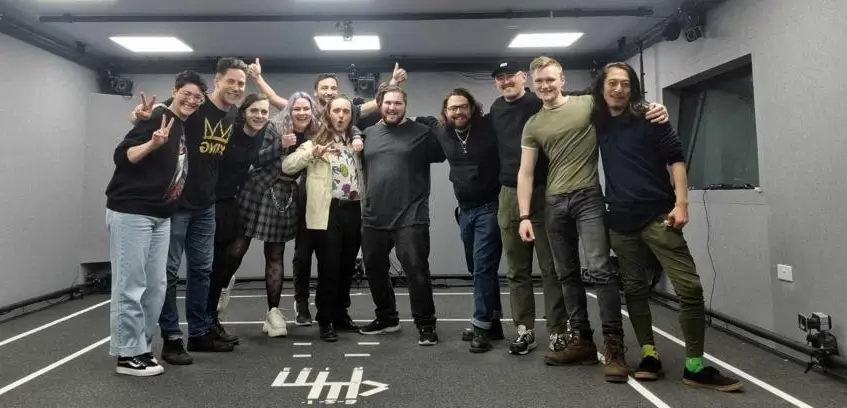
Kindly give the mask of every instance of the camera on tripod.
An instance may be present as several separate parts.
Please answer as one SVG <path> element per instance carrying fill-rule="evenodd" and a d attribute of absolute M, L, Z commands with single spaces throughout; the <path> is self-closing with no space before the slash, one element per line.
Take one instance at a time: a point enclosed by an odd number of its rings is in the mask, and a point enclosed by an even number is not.
<path fill-rule="evenodd" d="M 812 358 L 805 372 L 807 372 L 815 365 L 821 365 L 822 360 L 829 356 L 839 355 L 837 339 L 830 331 L 832 327 L 832 320 L 829 315 L 817 312 L 810 315 L 798 314 L 798 325 L 801 330 L 807 333 L 806 338 L 806 343 L 815 349 Z"/>
<path fill-rule="evenodd" d="M 802 314 L 798 314 L 798 324 L 800 329 L 808 333 L 812 331 L 817 331 L 822 332 L 831 330 L 832 325 L 830 316 L 826 314 L 817 312 L 809 316 Z"/>

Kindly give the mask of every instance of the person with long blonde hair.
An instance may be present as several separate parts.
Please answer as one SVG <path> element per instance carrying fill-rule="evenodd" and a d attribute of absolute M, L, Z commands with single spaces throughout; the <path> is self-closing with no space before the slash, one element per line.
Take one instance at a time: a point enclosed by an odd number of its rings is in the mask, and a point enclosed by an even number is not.
<path fill-rule="evenodd" d="M 285 243 L 294 239 L 297 233 L 298 197 L 298 174 L 291 175 L 283 174 L 280 170 L 282 159 L 319 131 L 318 107 L 313 98 L 306 92 L 297 91 L 289 99 L 290 103 L 268 124 L 257 159 L 254 163 L 247 182 L 239 197 L 239 210 L 243 219 L 245 236 L 248 240 L 255 239 L 264 241 L 264 251 L 266 262 L 265 273 L 268 309 L 263 331 L 272 337 L 287 336 L 286 318 L 279 309 L 283 279 L 283 255 Z"/>
<path fill-rule="evenodd" d="M 306 169 L 306 194 L 305 216 L 306 226 L 312 235 L 318 263 L 318 284 L 316 297 L 317 319 L 321 339 L 328 341 L 337 341 L 336 330 L 357 332 L 357 327 L 349 316 L 346 309 L 356 261 L 361 242 L 361 209 L 360 200 L 363 184 L 359 149 L 354 148 L 354 141 L 360 132 L 352 124 L 352 101 L 342 94 L 330 100 L 321 115 L 321 128 L 315 135 L 282 161 L 282 173 L 293 175 Z"/>

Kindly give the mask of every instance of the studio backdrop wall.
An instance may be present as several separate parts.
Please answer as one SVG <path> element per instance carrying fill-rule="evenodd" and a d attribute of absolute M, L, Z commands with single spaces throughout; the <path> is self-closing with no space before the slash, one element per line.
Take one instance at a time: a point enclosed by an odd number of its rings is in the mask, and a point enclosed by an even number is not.
<path fill-rule="evenodd" d="M 96 124 L 86 134 L 86 155 L 83 230 L 87 241 L 83 253 L 83 262 L 108 262 L 108 233 L 103 226 L 102 214 L 105 210 L 103 191 L 113 169 L 112 150 L 129 128 L 128 116 L 131 110 L 138 102 L 138 98 L 131 99 L 112 95 L 91 95 L 88 101 L 89 122 Z M 448 180 L 448 167 L 446 163 L 432 165 L 431 226 L 431 251 L 430 262 L 433 275 L 468 275 L 463 249 L 454 215 L 456 203 L 451 184 Z M 436 115 L 447 92 L 456 87 L 466 87 L 482 102 L 486 111 L 490 105 L 499 95 L 493 84 L 493 80 L 485 73 L 477 74 L 410 72 L 408 81 L 404 86 L 409 95 L 408 116 L 421 116 Z M 315 75 L 303 74 L 268 74 L 264 77 L 280 96 L 287 97 L 296 90 L 312 91 Z M 155 94 L 160 102 L 169 97 L 173 84 L 173 75 L 138 75 L 129 77 L 134 81 L 136 94 L 143 91 L 149 96 Z M 261 242 L 255 241 L 251 246 L 236 277 L 245 278 L 260 278 L 264 276 L 264 256 Z M 566 75 L 569 89 L 582 89 L 589 85 L 590 76 L 587 71 L 568 71 Z M 293 241 L 286 245 L 284 257 L 285 275 L 290 278 L 294 245 Z M 339 76 L 341 91 L 353 95 L 351 83 L 342 72 Z M 179 276 L 185 277 L 185 263 L 184 258 Z M 505 276 L 506 265 L 504 260 L 499 271 Z M 247 92 L 255 92 L 254 84 L 249 83 Z M 316 277 L 316 262 L 313 257 L 312 272 Z M 382 78 L 389 78 L 391 73 L 384 73 Z M 210 74 L 206 79 L 212 83 Z"/>

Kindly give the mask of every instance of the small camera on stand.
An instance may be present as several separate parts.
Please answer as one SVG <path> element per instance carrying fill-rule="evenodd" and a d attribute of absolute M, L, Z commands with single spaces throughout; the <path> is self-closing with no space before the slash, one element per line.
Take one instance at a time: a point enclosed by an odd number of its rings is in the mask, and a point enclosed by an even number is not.
<path fill-rule="evenodd" d="M 830 331 L 832 327 L 832 320 L 829 315 L 817 312 L 810 315 L 798 314 L 798 325 L 800 329 L 806 333 L 806 342 L 815 350 L 805 372 L 806 373 L 815 365 L 822 366 L 822 360 L 829 356 L 839 355 L 839 352 L 836 338 Z"/>

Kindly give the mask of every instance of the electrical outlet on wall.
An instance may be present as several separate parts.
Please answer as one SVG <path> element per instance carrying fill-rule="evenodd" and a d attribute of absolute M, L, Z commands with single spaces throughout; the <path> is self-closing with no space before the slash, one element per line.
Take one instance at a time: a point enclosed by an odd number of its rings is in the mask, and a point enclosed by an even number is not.
<path fill-rule="evenodd" d="M 779 280 L 787 282 L 793 282 L 793 270 L 792 266 L 788 265 L 778 264 L 777 267 L 777 276 Z"/>

